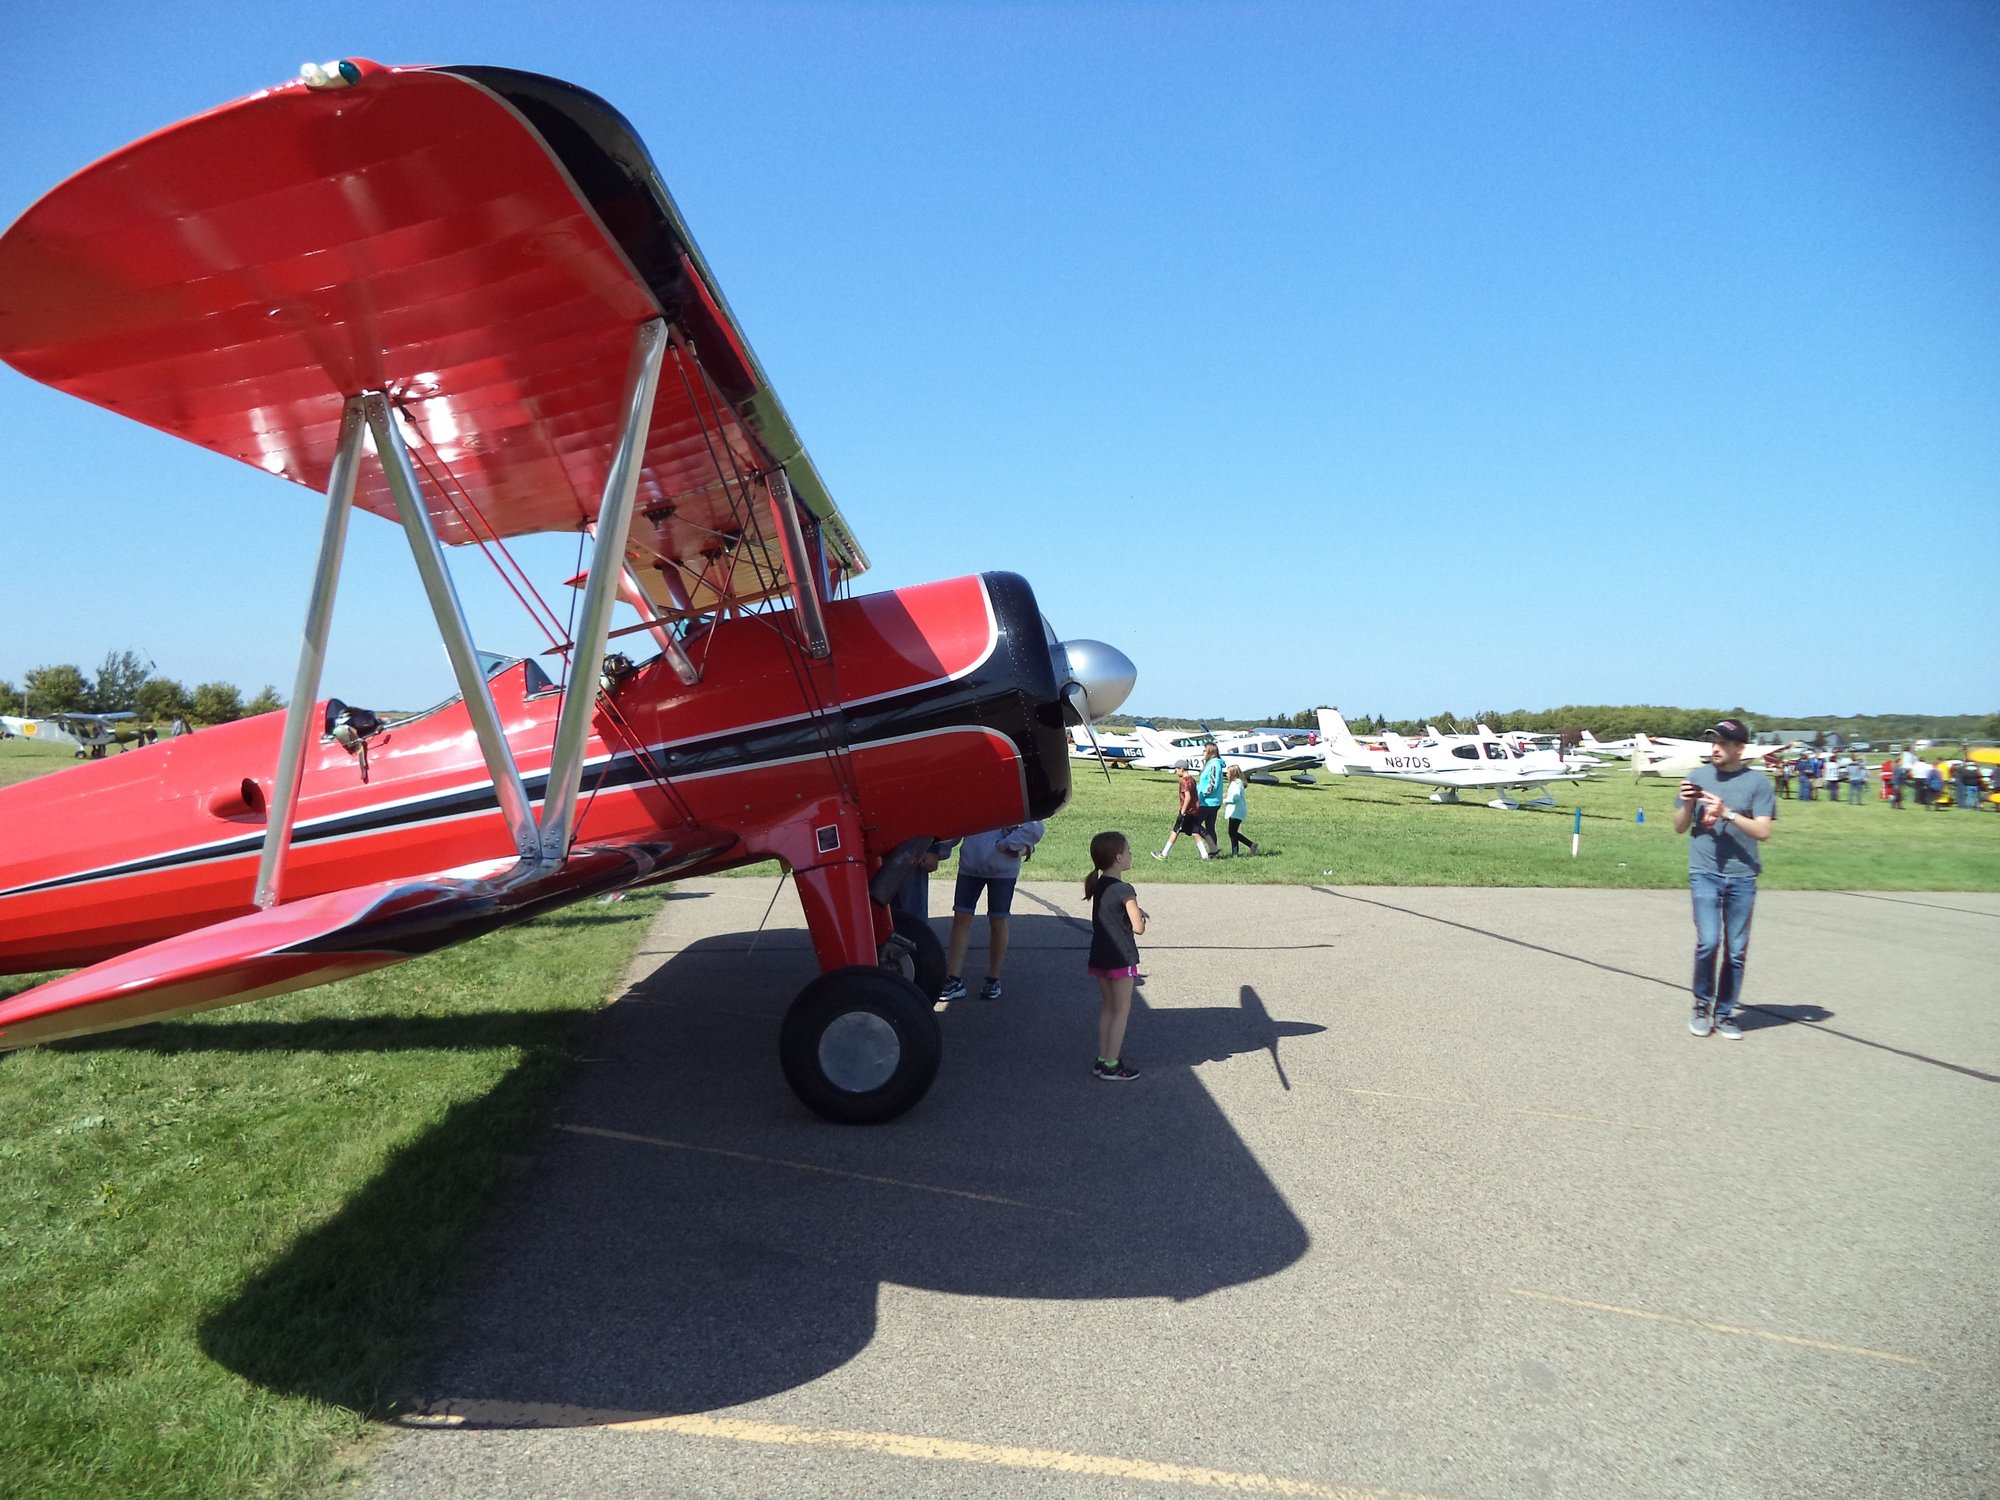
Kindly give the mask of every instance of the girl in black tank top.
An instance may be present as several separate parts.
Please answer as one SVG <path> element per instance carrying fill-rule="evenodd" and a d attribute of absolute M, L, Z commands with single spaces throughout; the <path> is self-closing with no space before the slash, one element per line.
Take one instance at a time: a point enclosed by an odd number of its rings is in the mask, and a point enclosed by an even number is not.
<path fill-rule="evenodd" d="M 1084 893 L 1092 908 L 1092 938 L 1086 969 L 1098 982 L 1102 1001 L 1098 1031 L 1098 1054 L 1091 1070 L 1102 1081 L 1129 1081 L 1139 1076 L 1120 1057 L 1138 968 L 1136 937 L 1145 931 L 1148 916 L 1139 905 L 1134 888 L 1123 878 L 1132 863 L 1129 842 L 1123 834 L 1114 831 L 1097 834 L 1090 843 L 1093 870 L 1084 883 Z"/>

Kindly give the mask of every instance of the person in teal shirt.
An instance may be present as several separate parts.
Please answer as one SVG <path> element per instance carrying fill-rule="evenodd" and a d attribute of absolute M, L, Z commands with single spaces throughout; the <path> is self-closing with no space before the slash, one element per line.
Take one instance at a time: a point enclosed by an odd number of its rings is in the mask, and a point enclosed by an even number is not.
<path fill-rule="evenodd" d="M 1219 837 L 1217 831 L 1217 818 L 1224 796 L 1226 767 L 1215 744 L 1211 742 L 1203 747 L 1203 766 L 1198 779 L 1196 790 L 1199 809 L 1199 825 L 1207 849 L 1219 852 Z"/>

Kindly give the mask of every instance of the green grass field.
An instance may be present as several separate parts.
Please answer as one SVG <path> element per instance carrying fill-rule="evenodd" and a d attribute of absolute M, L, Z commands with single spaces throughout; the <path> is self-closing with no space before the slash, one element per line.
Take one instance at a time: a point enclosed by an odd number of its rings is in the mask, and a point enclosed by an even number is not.
<path fill-rule="evenodd" d="M 40 743 L 15 737 L 0 741 L 0 786 L 5 786 L 80 764 L 75 758 L 71 747 Z"/>

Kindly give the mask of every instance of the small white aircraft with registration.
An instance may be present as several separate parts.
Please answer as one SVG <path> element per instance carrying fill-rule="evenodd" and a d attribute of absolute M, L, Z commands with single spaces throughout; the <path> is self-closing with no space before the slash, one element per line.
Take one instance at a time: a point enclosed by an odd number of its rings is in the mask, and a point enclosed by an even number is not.
<path fill-rule="evenodd" d="M 117 712 L 101 714 L 66 712 L 33 717 L 0 715 L 0 727 L 6 734 L 39 742 L 74 747 L 77 758 L 101 758 L 109 747 L 116 746 L 122 751 L 131 748 L 130 743 L 120 743 L 116 737 L 115 724 L 137 718 L 133 712 Z"/>
<path fill-rule="evenodd" d="M 1385 732 L 1380 750 L 1357 741 L 1337 709 L 1322 707 L 1318 712 L 1325 769 L 1334 775 L 1365 776 L 1433 786 L 1432 802 L 1457 803 L 1460 789 L 1494 790 L 1499 793 L 1486 805 L 1508 811 L 1521 806 L 1555 806 L 1551 782 L 1583 779 L 1582 773 L 1565 767 L 1559 755 L 1551 752 L 1516 753 L 1496 735 L 1429 735 L 1413 744 L 1394 732 Z M 1503 794 L 1508 790 L 1541 787 L 1544 795 L 1525 804 Z"/>
<path fill-rule="evenodd" d="M 1131 737 L 1108 731 L 1096 732 L 1083 725 L 1074 725 L 1069 732 L 1071 759 L 1098 763 L 1108 766 L 1129 766 L 1138 764 L 1144 749 L 1139 742 Z"/>
<path fill-rule="evenodd" d="M 1323 764 L 1318 750 L 1291 746 L 1275 731 L 1242 732 L 1219 737 L 1207 732 L 1170 738 L 1147 721 L 1136 722 L 1133 734 L 1143 748 L 1136 763 L 1144 769 L 1199 770 L 1204 762 L 1204 747 L 1214 743 L 1225 766 L 1241 767 L 1247 778 L 1273 784 L 1278 774 L 1291 773 L 1293 780 L 1311 784 L 1310 772 Z"/>
<path fill-rule="evenodd" d="M 1206 731 L 1170 736 L 1149 721 L 1137 720 L 1134 725 L 1132 736 L 1141 748 L 1135 762 L 1139 768 L 1151 770 L 1200 769 L 1204 747 L 1215 742 L 1214 736 Z"/>

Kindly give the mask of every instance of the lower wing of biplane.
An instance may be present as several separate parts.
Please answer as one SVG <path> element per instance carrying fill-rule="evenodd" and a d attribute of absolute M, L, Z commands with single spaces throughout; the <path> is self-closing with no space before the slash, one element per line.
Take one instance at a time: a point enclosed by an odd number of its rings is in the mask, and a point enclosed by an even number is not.
<path fill-rule="evenodd" d="M 284 993 L 387 967 L 537 916 L 553 908 L 665 876 L 724 851 L 735 840 L 728 834 L 703 838 L 573 849 L 562 862 L 527 860 L 489 862 L 413 879 L 389 880 L 289 902 L 142 947 L 0 1001 L 0 1047 L 21 1047 Z"/>
<path fill-rule="evenodd" d="M 1064 727 L 1111 712 L 1132 686 L 1131 662 L 1099 642 L 1056 642 L 1024 581 L 997 574 L 858 599 L 842 597 L 866 565 L 643 147 L 615 109 L 567 83 L 497 68 L 393 68 L 347 60 L 151 135 L 63 182 L 0 237 L 0 358 L 30 377 L 325 495 L 324 523 L 292 695 L 279 732 L 240 726 L 170 742 L 136 776 L 102 762 L 0 793 L 0 967 L 87 967 L 0 1004 L 0 1049 L 276 993 L 379 967 L 604 890 L 772 857 L 791 868 L 823 971 L 794 1002 L 781 1041 L 786 1074 L 809 1106 L 836 1120 L 886 1119 L 922 1097 L 938 1064 L 936 936 L 878 900 L 911 847 L 1057 811 L 1069 795 Z M 352 510 L 391 518 L 404 530 L 460 691 L 448 709 L 389 725 L 328 706 L 318 687 Z M 560 687 L 518 674 L 497 702 L 444 560 L 446 545 L 477 545 L 516 589 L 565 669 Z M 545 530 L 582 533 L 593 549 L 570 624 L 533 594 L 504 541 Z M 611 610 L 624 598 L 660 655 L 639 666 L 612 649 Z"/>

